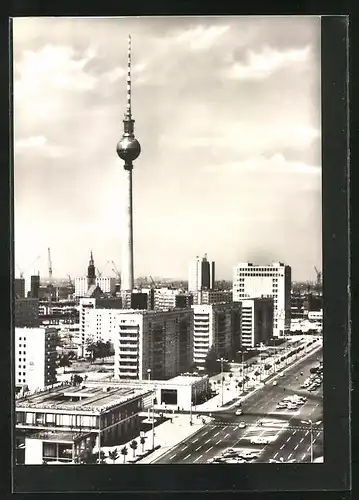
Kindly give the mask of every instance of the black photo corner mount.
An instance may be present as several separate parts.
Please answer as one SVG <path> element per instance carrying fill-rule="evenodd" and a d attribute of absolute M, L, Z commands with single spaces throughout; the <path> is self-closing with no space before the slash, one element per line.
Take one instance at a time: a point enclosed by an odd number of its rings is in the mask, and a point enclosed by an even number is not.
<path fill-rule="evenodd" d="M 11 477 L 10 489 L 16 493 L 50 494 L 55 493 L 164 493 L 195 492 L 195 498 L 202 498 L 202 492 L 276 492 L 275 499 L 279 496 L 288 497 L 282 492 L 305 491 L 317 492 L 322 491 L 346 492 L 351 486 L 350 445 L 350 362 L 348 294 L 349 287 L 348 236 L 348 73 L 348 18 L 344 16 L 322 16 L 321 41 L 322 54 L 321 85 L 322 90 L 323 246 L 324 340 L 323 345 L 324 377 L 324 464 L 251 464 L 235 466 L 187 465 L 152 465 L 130 466 L 92 465 L 59 467 L 41 466 L 16 466 L 11 463 L 7 466 Z M 8 172 L 2 168 L 4 195 L 1 199 L 3 214 L 12 217 L 11 189 L 6 193 L 6 186 L 12 187 L 13 168 Z M 13 244 L 1 247 L 4 254 L 3 262 L 8 262 L 8 269 L 2 267 L 2 283 L 10 294 L 11 289 L 10 270 L 13 265 Z M 10 310 L 5 313 L 7 320 L 2 322 L 3 338 L 8 338 L 11 327 Z M 10 354 L 8 349 L 2 352 L 2 375 L 6 369 L 10 378 L 10 361 L 4 358 Z M 13 411 L 13 402 L 9 391 L 4 398 L 7 408 L 7 420 Z M 11 232 L 5 221 L 3 229 L 4 241 L 11 242 Z M 1 427 L 1 435 L 11 448 L 12 441 Z M 8 139 L 12 139 L 10 127 Z M 12 151 L 9 159 L 12 166 Z M 7 454 L 7 460 L 14 455 Z"/>

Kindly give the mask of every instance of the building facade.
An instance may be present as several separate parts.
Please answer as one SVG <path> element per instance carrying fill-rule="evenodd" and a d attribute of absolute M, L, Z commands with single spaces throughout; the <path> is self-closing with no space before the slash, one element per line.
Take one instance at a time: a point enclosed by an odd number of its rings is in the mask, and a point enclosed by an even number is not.
<path fill-rule="evenodd" d="M 241 334 L 241 349 L 252 348 L 261 343 L 266 344 L 273 334 L 273 299 L 269 298 L 255 298 L 242 300 Z"/>
<path fill-rule="evenodd" d="M 105 446 L 111 443 L 121 444 L 130 438 L 138 435 L 139 427 L 139 414 L 143 408 L 143 400 L 152 394 L 152 390 L 120 386 L 95 387 L 82 384 L 81 386 L 61 386 L 16 400 L 16 434 L 17 450 L 23 449 L 22 454 L 18 453 L 18 463 L 33 464 L 39 464 L 55 462 L 77 462 L 80 458 L 84 451 L 92 452 L 94 447 Z M 91 444 L 87 443 L 87 438 L 91 439 Z"/>
<path fill-rule="evenodd" d="M 291 293 L 291 267 L 281 263 L 275 263 L 266 266 L 254 265 L 250 263 L 241 263 L 234 267 L 233 288 L 233 301 L 238 302 L 247 299 L 262 297 L 272 297 L 274 304 L 274 323 L 273 334 L 278 337 L 283 336 L 290 331 L 290 321 L 291 305 L 290 301 Z"/>
<path fill-rule="evenodd" d="M 108 294 L 115 295 L 116 291 L 116 278 L 110 277 L 96 277 L 94 284 L 99 287 L 104 294 Z M 79 298 L 82 297 L 86 297 L 87 292 L 89 288 L 88 285 L 88 277 L 78 277 L 74 279 L 75 285 L 75 297 Z"/>
<path fill-rule="evenodd" d="M 14 313 L 14 319 L 15 327 L 38 327 L 40 322 L 39 315 L 39 299 L 26 298 L 22 299 L 17 299 L 16 297 L 14 305 L 15 308 Z"/>
<path fill-rule="evenodd" d="M 168 379 L 188 370 L 192 363 L 192 350 L 193 312 L 189 310 L 157 311 L 136 311 L 126 310 L 120 311 L 116 318 L 117 326 L 114 339 L 115 355 L 115 378 L 122 380 L 128 379 L 141 380 L 149 378 L 158 379 Z"/>
<path fill-rule="evenodd" d="M 188 291 L 192 292 L 196 291 L 205 290 L 213 290 L 215 286 L 215 261 L 207 261 L 207 254 L 202 259 L 197 256 L 195 260 L 190 263 L 189 270 Z"/>
<path fill-rule="evenodd" d="M 14 283 L 14 288 L 15 296 L 16 298 L 21 299 L 25 298 L 25 279 L 23 278 L 15 278 Z"/>
<path fill-rule="evenodd" d="M 57 330 L 54 328 L 15 328 L 15 386 L 17 391 L 26 388 L 30 391 L 40 390 L 52 384 L 56 383 L 56 338 Z"/>
<path fill-rule="evenodd" d="M 209 348 L 213 347 L 217 353 L 217 355 L 228 359 L 232 358 L 235 353 L 235 348 L 240 345 L 240 322 L 238 319 L 241 313 L 241 304 L 208 304 L 204 305 L 193 305 L 192 308 L 194 313 L 193 340 L 193 359 L 195 364 L 204 365 Z"/>
<path fill-rule="evenodd" d="M 232 291 L 220 290 L 200 290 L 202 291 L 193 292 L 193 301 L 194 305 L 222 303 L 232 303 L 233 295 Z"/>

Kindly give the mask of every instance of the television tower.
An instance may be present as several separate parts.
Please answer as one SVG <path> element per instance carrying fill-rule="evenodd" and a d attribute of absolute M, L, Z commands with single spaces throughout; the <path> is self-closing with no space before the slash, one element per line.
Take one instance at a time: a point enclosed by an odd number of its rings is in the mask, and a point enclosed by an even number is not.
<path fill-rule="evenodd" d="M 131 37 L 129 34 L 128 41 L 127 80 L 127 108 L 123 119 L 124 129 L 123 135 L 117 145 L 117 154 L 124 162 L 124 167 L 126 174 L 125 205 L 125 213 L 122 256 L 121 291 L 132 291 L 134 287 L 134 270 L 133 247 L 133 212 L 132 189 L 132 178 L 133 162 L 139 155 L 141 151 L 140 145 L 134 135 L 134 122 L 131 111 Z"/>

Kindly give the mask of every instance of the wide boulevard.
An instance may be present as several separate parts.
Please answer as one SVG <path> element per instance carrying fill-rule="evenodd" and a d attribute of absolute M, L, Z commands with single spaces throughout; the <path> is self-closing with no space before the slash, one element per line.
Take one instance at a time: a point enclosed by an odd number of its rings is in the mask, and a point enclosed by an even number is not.
<path fill-rule="evenodd" d="M 209 424 L 204 426 L 196 433 L 170 450 L 159 458 L 155 463 L 207 463 L 211 459 L 219 455 L 227 448 L 241 449 L 256 452 L 258 456 L 253 462 L 311 462 L 311 438 L 313 442 L 313 459 L 323 457 L 322 396 L 322 386 L 313 393 L 299 387 L 310 374 L 310 368 L 318 364 L 318 358 L 323 357 L 321 348 L 289 368 L 284 374 L 276 378 L 277 386 L 270 382 L 242 402 L 243 415 L 235 416 L 236 408 L 213 413 L 214 420 Z M 284 398 L 293 394 L 304 395 L 307 399 L 306 403 L 295 410 L 284 410 L 276 409 L 277 403 Z M 268 438 L 269 444 L 252 444 L 250 440 L 254 437 Z M 242 430 L 238 425 L 243 422 L 247 425 Z M 311 434 L 309 421 L 314 422 Z"/>

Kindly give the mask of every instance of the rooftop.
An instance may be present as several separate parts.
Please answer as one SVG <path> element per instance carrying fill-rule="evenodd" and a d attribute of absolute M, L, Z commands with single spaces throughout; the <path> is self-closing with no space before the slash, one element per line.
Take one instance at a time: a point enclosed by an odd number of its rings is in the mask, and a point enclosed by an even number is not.
<path fill-rule="evenodd" d="M 97 387 L 84 385 L 76 387 L 72 386 L 58 387 L 50 390 L 34 393 L 29 396 L 25 396 L 16 400 L 16 408 L 28 408 L 79 411 L 94 413 L 98 413 L 140 397 L 152 392 L 148 389 L 125 386 L 120 387 L 117 385 L 109 383 L 105 385 L 102 381 L 101 386 Z M 73 400 L 79 398 L 81 400 Z"/>

